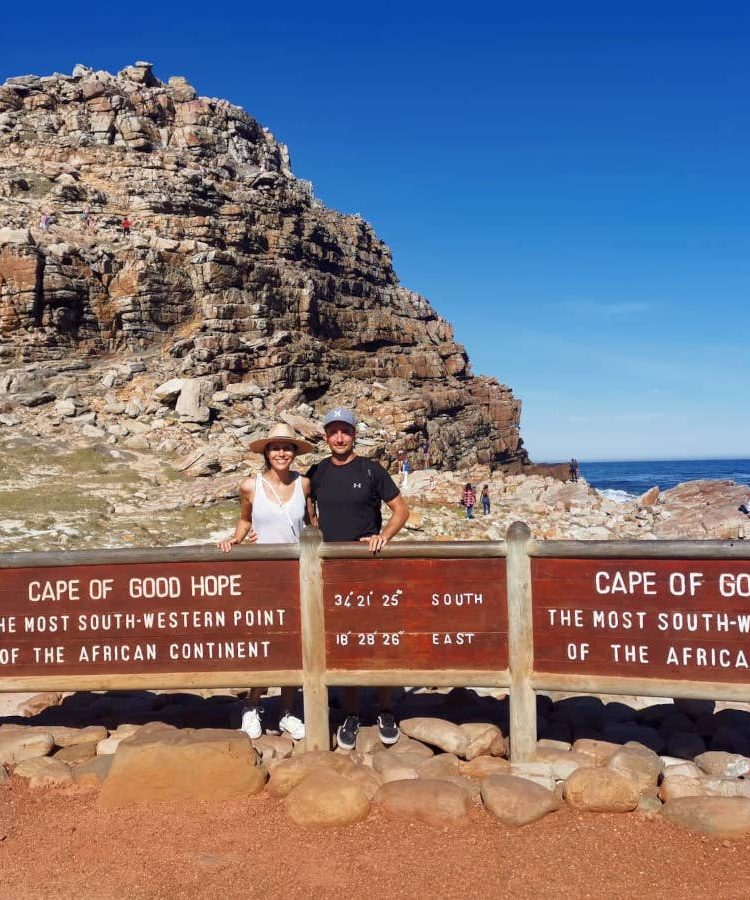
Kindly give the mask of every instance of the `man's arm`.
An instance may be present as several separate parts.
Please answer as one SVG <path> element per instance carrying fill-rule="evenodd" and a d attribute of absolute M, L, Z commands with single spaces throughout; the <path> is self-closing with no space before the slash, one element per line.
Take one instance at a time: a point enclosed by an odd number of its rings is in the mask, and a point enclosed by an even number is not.
<path fill-rule="evenodd" d="M 391 512 L 391 516 L 387 524 L 382 530 L 380 534 L 370 536 L 360 539 L 368 542 L 368 549 L 374 553 L 379 552 L 403 527 L 406 523 L 409 517 L 409 509 L 402 495 L 400 493 L 394 498 L 386 503 Z"/>

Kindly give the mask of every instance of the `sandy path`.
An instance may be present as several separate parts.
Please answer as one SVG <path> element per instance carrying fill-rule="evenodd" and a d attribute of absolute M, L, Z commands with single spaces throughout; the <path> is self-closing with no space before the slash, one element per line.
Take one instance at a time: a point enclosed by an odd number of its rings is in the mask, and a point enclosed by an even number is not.
<path fill-rule="evenodd" d="M 99 898 L 233 898 L 246 897 L 325 898 L 338 895 L 348 898 L 444 897 L 449 898 L 634 898 L 738 898 L 750 896 L 750 841 L 722 842 L 679 830 L 661 821 L 646 821 L 636 816 L 582 815 L 563 810 L 529 827 L 513 831 L 497 824 L 479 810 L 468 829 L 446 830 L 386 820 L 374 814 L 365 823 L 345 829 L 306 832 L 288 822 L 279 803 L 265 796 L 224 803 L 163 804 L 112 811 L 98 809 L 94 795 L 32 792 L 15 780 L 0 789 L 0 897 L 16 900 L 53 896 L 58 900 L 95 896 Z"/>

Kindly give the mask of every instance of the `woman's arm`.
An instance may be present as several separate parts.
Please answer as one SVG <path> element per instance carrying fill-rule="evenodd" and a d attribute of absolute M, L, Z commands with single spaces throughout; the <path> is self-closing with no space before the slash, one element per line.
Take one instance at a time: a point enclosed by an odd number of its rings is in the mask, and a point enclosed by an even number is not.
<path fill-rule="evenodd" d="M 239 484 L 240 498 L 240 517 L 233 536 L 220 542 L 217 547 L 224 552 L 229 552 L 235 546 L 246 540 L 250 543 L 258 541 L 258 535 L 252 530 L 252 506 L 254 498 L 255 483 L 254 479 L 246 478 Z"/>

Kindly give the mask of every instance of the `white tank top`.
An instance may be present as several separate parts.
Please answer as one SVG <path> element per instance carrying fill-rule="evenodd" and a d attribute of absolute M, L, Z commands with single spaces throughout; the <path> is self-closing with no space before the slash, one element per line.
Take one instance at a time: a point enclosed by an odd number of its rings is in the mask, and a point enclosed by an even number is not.
<path fill-rule="evenodd" d="M 305 503 L 301 477 L 297 475 L 292 496 L 286 503 L 279 503 L 280 498 L 275 498 L 271 488 L 263 479 L 259 473 L 256 478 L 252 517 L 253 530 L 258 534 L 258 543 L 297 543 L 300 538 L 300 533 L 304 523 Z"/>

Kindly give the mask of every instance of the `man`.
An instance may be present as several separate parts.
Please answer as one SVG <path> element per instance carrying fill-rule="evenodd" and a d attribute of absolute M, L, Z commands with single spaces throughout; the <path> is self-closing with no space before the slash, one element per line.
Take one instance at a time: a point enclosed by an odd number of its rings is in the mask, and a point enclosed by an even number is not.
<path fill-rule="evenodd" d="M 326 542 L 351 541 L 367 542 L 370 551 L 377 553 L 401 530 L 409 516 L 408 508 L 392 478 L 378 462 L 360 457 L 354 451 L 357 422 L 352 410 L 338 407 L 327 414 L 323 422 L 326 441 L 332 455 L 311 468 L 307 474 L 311 484 L 311 502 L 317 505 L 317 521 Z M 337 733 L 337 744 L 344 749 L 354 749 L 359 728 L 359 700 L 357 687 L 344 690 L 345 720 Z M 378 725 L 381 741 L 387 745 L 397 743 L 400 733 L 390 709 L 391 689 L 378 688 Z M 381 505 L 384 501 L 392 515 L 386 525 L 382 526 Z M 309 517 L 314 521 L 314 509 Z"/>

